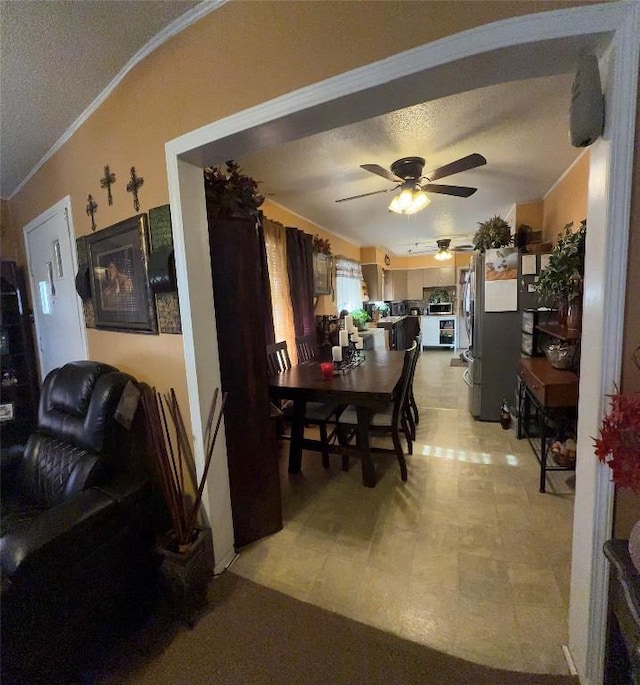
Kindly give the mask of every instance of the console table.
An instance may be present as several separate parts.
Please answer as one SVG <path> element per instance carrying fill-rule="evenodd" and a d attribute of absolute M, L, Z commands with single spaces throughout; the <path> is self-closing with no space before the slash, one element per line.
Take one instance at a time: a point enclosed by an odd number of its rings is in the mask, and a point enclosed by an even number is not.
<path fill-rule="evenodd" d="M 572 466 L 548 466 L 548 458 L 549 444 L 551 436 L 548 432 L 549 421 L 562 415 L 574 416 L 577 409 L 579 378 L 574 372 L 554 369 L 545 357 L 521 358 L 519 365 L 519 406 L 517 425 L 517 438 L 527 438 L 540 465 L 540 492 L 545 493 L 546 473 L 550 471 L 574 470 Z M 532 424 L 535 420 L 536 430 L 532 433 Z"/>
<path fill-rule="evenodd" d="M 640 575 L 633 564 L 628 551 L 628 540 L 614 539 L 604 543 L 604 554 L 611 564 L 609 596 L 609 609 L 605 661 L 605 685 L 640 685 Z"/>

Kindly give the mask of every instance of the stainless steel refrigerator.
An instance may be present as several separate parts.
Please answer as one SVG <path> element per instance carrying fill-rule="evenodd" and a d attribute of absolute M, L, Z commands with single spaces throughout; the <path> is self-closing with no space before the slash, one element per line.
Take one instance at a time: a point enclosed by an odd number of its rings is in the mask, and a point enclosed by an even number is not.
<path fill-rule="evenodd" d="M 484 421 L 500 421 L 500 407 L 506 398 L 509 406 L 515 406 L 518 366 L 521 356 L 522 334 L 522 309 L 537 307 L 537 297 L 531 288 L 539 268 L 539 256 L 528 254 L 523 274 L 522 255 L 514 249 L 501 251 L 499 259 L 492 250 L 488 255 L 493 260 L 490 264 L 485 254 L 474 254 L 465 282 L 463 293 L 464 319 L 470 345 L 463 355 L 469 363 L 464 375 L 469 393 L 469 409 L 474 418 Z M 505 275 L 506 261 L 499 261 L 504 253 L 511 262 L 513 282 L 500 279 Z"/>

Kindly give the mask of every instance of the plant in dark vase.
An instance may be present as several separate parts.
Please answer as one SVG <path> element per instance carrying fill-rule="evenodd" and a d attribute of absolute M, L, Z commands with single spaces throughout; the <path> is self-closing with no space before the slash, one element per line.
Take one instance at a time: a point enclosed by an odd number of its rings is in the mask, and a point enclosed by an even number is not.
<path fill-rule="evenodd" d="M 497 215 L 483 222 L 478 222 L 479 227 L 474 236 L 473 241 L 474 249 L 483 253 L 488 249 L 495 249 L 506 246 L 511 245 L 513 241 L 510 224 Z"/>
<path fill-rule="evenodd" d="M 535 287 L 540 304 L 558 308 L 558 323 L 576 331 L 580 329 L 586 234 L 586 220 L 582 220 L 578 231 L 572 231 L 572 223 L 566 225 L 563 232 L 559 236 L 556 244 L 549 255 L 548 263 L 541 272 Z"/>
<path fill-rule="evenodd" d="M 205 193 L 209 210 L 221 219 L 248 218 L 258 218 L 260 214 L 259 208 L 264 203 L 264 196 L 258 192 L 258 183 L 252 178 L 242 173 L 239 164 L 232 160 L 228 160 L 224 169 L 217 167 L 207 167 L 204 171 L 204 177 Z"/>
<path fill-rule="evenodd" d="M 189 624 L 193 625 L 193 613 L 204 602 L 208 581 L 211 575 L 210 560 L 206 547 L 210 537 L 210 531 L 203 521 L 201 506 L 203 493 L 226 401 L 226 392 L 223 398 L 215 421 L 219 389 L 215 390 L 205 431 L 205 463 L 201 479 L 197 479 L 195 463 L 189 435 L 173 389 L 164 397 L 154 389 L 143 385 L 142 400 L 149 427 L 152 449 L 158 471 L 161 489 L 170 518 L 171 528 L 158 543 L 157 549 L 161 559 L 161 571 L 169 601 L 181 614 Z"/>

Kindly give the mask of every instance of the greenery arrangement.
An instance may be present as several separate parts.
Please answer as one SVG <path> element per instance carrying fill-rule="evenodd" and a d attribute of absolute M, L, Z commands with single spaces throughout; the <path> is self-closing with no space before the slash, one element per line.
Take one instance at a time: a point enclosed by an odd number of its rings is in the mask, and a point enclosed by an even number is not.
<path fill-rule="evenodd" d="M 363 330 L 366 326 L 366 323 L 370 320 L 368 315 L 365 310 L 360 308 L 349 312 L 353 319 L 354 324 L 359 330 Z"/>
<path fill-rule="evenodd" d="M 503 219 L 497 215 L 483 222 L 478 222 L 479 227 L 474 236 L 473 241 L 474 249 L 484 253 L 488 249 L 494 249 L 512 244 L 513 240 L 510 225 Z"/>
<path fill-rule="evenodd" d="M 239 165 L 233 160 L 228 160 L 226 164 L 226 170 L 215 167 L 207 167 L 204 171 L 205 192 L 209 206 L 213 209 L 217 209 L 219 218 L 238 218 L 257 217 L 259 213 L 259 208 L 264 201 L 264 197 L 258 193 L 258 183 L 252 178 L 241 173 Z"/>
<path fill-rule="evenodd" d="M 584 263 L 586 232 L 586 219 L 580 222 L 580 227 L 576 232 L 572 231 L 572 222 L 566 225 L 563 232 L 559 234 L 558 241 L 549 256 L 548 264 L 541 272 L 535 287 L 540 303 L 553 306 L 563 302 L 570 303 L 581 296 L 584 271 Z"/>
<path fill-rule="evenodd" d="M 317 234 L 313 236 L 313 252 L 319 254 L 324 254 L 330 256 L 332 255 L 330 241 L 327 239 L 320 238 Z"/>

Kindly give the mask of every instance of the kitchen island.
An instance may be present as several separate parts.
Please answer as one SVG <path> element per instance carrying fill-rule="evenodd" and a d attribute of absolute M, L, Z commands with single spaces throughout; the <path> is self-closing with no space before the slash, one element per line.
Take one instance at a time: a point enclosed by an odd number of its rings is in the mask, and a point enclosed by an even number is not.
<path fill-rule="evenodd" d="M 401 350 L 408 349 L 419 334 L 420 330 L 419 317 L 415 316 L 389 316 L 378 319 L 377 326 L 388 331 L 387 342 L 389 349 L 394 350 Z"/>

